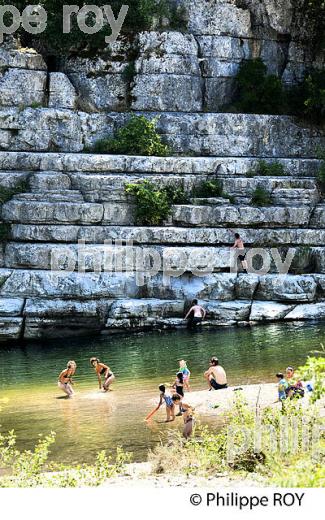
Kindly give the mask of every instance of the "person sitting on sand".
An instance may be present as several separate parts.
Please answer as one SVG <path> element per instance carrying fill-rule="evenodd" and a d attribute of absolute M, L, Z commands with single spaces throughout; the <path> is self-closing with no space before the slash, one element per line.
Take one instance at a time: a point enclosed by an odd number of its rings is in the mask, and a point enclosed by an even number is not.
<path fill-rule="evenodd" d="M 283 373 L 277 373 L 276 376 L 278 379 L 278 391 L 279 401 L 282 402 L 285 400 L 286 400 L 287 396 L 286 391 L 288 387 L 288 384 L 285 378 L 284 377 Z"/>
<path fill-rule="evenodd" d="M 179 373 L 180 371 L 183 375 L 184 387 L 187 391 L 190 391 L 190 379 L 191 373 L 187 366 L 187 362 L 184 360 L 179 360 Z"/>
<path fill-rule="evenodd" d="M 304 397 L 304 391 L 302 382 L 300 380 L 296 380 L 294 376 L 294 368 L 290 366 L 286 368 L 286 379 L 287 385 L 286 392 L 287 398 L 293 399 L 294 398 L 299 398 Z"/>
<path fill-rule="evenodd" d="M 177 394 L 175 394 L 172 398 L 173 401 L 175 405 L 179 405 L 180 407 L 184 422 L 183 436 L 187 439 L 192 435 L 194 426 L 195 425 L 194 412 L 195 409 L 187 403 L 184 402 L 181 397 Z"/>
<path fill-rule="evenodd" d="M 240 233 L 235 233 L 235 241 L 233 247 L 232 245 L 232 249 L 238 249 L 240 253 L 238 257 L 241 262 L 244 272 L 247 273 L 248 271 L 248 265 L 246 260 L 245 247 L 244 243 L 239 234 Z"/>
<path fill-rule="evenodd" d="M 72 387 L 73 384 L 72 377 L 75 374 L 77 366 L 75 362 L 76 361 L 69 361 L 67 364 L 67 368 L 60 373 L 58 383 L 58 387 L 66 394 L 68 398 L 72 398 L 74 394 L 74 391 Z"/>
<path fill-rule="evenodd" d="M 198 300 L 196 298 L 192 303 L 190 309 L 186 315 L 184 319 L 189 321 L 188 322 L 188 328 L 190 329 L 194 329 L 199 325 L 201 325 L 206 316 L 206 312 L 204 308 L 198 304 Z"/>
<path fill-rule="evenodd" d="M 210 361 L 210 368 L 204 373 L 204 377 L 207 379 L 209 386 L 209 390 L 217 390 L 224 389 L 228 387 L 227 381 L 227 377 L 224 368 L 219 365 L 219 361 L 217 357 L 212 357 Z"/>
<path fill-rule="evenodd" d="M 99 385 L 99 389 L 103 389 L 106 393 L 109 389 L 109 386 L 112 384 L 115 379 L 115 377 L 113 373 L 109 367 L 103 363 L 97 358 L 95 357 L 91 357 L 90 362 L 91 366 L 95 369 L 97 376 Z M 104 382 L 102 385 L 102 375 L 104 378 Z"/>

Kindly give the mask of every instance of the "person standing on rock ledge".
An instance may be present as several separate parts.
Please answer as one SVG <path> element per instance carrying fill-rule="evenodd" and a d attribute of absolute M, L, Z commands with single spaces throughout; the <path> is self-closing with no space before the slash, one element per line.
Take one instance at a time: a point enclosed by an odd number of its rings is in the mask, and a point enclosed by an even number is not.
<path fill-rule="evenodd" d="M 244 271 L 247 275 L 248 269 L 248 265 L 246 260 L 245 247 L 243 240 L 241 238 L 239 233 L 235 233 L 235 241 L 234 245 L 231 249 L 238 249 L 240 254 L 238 256 L 243 268 Z"/>
<path fill-rule="evenodd" d="M 219 365 L 219 361 L 217 357 L 212 357 L 210 361 L 210 368 L 204 373 L 204 377 L 207 379 L 209 386 L 209 390 L 217 390 L 224 389 L 228 387 L 227 381 L 227 377 L 224 368 Z"/>

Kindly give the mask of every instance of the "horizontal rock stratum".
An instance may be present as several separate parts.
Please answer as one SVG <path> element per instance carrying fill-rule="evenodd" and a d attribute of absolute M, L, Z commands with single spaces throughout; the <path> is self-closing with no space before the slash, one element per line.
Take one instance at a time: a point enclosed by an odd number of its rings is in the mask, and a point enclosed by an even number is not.
<path fill-rule="evenodd" d="M 325 202 L 317 181 L 319 167 L 318 148 L 325 148 L 325 129 L 288 116 L 229 113 L 236 88 L 235 77 L 243 61 L 261 57 L 269 73 L 277 75 L 286 86 L 296 85 L 310 68 L 324 69 L 324 54 L 312 46 L 316 30 L 299 2 L 276 0 L 176 0 L 185 10 L 186 26 L 168 30 L 168 20 L 163 21 L 164 27 L 121 36 L 113 46 L 94 55 L 42 56 L 33 49 L 23 49 L 10 36 L 0 47 L 0 201 L 0 341 L 37 339 L 134 330 L 166 329 L 186 326 L 183 317 L 192 299 L 197 298 L 208 310 L 204 326 L 245 325 L 284 320 L 325 319 Z M 85 154 L 100 139 L 112 137 L 134 114 L 157 119 L 157 131 L 172 150 L 170 157 Z M 125 183 L 148 181 L 162 188 L 181 188 L 186 196 L 186 203 L 174 205 L 168 218 L 157 226 L 139 225 L 134 199 L 126 194 Z M 241 234 L 249 251 L 250 274 L 242 274 L 240 262 L 230 253 L 235 231 Z M 219 197 L 198 197 L 193 190 L 208 180 L 218 180 L 223 191 Z M 283 175 L 262 176 L 252 173 L 260 160 L 282 164 Z M 268 205 L 257 207 L 254 196 L 258 187 L 266 196 Z"/>

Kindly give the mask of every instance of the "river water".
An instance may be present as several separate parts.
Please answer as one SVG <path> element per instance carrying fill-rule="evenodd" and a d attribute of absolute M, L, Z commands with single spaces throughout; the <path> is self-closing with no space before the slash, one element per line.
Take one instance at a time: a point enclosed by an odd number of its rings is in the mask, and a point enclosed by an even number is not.
<path fill-rule="evenodd" d="M 54 430 L 58 436 L 50 457 L 58 462 L 71 463 L 93 462 L 96 453 L 103 449 L 114 453 L 117 444 L 134 453 L 133 460 L 142 461 L 146 459 L 148 450 L 161 440 L 165 440 L 172 428 L 181 428 L 181 418 L 172 424 L 164 425 L 165 413 L 164 408 L 149 425 L 143 420 L 159 398 L 158 384 L 174 381 L 178 366 L 178 359 L 185 358 L 192 373 L 191 385 L 194 390 L 206 389 L 206 384 L 202 376 L 211 355 L 217 355 L 227 372 L 230 385 L 275 382 L 274 374 L 278 371 L 284 371 L 286 366 L 303 364 L 311 351 L 319 349 L 321 343 L 325 343 L 325 323 L 299 324 L 287 324 L 283 323 L 251 328 L 229 328 L 192 333 L 188 331 L 137 335 L 66 339 L 41 343 L 32 343 L 22 346 L 0 346 L 0 429 L 2 433 L 14 429 L 17 435 L 19 448 L 31 449 L 39 437 Z M 94 355 L 110 366 L 117 378 L 112 391 L 105 394 L 99 392 L 95 373 L 89 364 L 89 358 Z M 76 360 L 78 366 L 75 378 L 76 397 L 67 401 L 57 386 L 58 375 L 70 359 Z"/>

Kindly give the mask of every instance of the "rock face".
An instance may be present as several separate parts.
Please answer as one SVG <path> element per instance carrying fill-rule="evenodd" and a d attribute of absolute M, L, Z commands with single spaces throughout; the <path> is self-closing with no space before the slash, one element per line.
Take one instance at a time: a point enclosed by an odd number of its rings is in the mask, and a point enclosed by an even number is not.
<path fill-rule="evenodd" d="M 27 191 L 16 195 L 2 206 L 2 219 L 11 226 L 11 235 L 3 246 L 0 274 L 0 335 L 4 340 L 21 338 L 34 339 L 126 330 L 166 329 L 186 326 L 184 315 L 192 299 L 197 297 L 207 310 L 206 327 L 286 320 L 324 319 L 325 282 L 324 245 L 325 232 L 324 209 L 315 179 L 318 163 L 316 159 L 280 159 L 287 172 L 283 177 L 247 177 L 246 173 L 256 165 L 257 158 L 211 157 L 183 157 L 157 158 L 48 153 L 0 152 L 0 185 L 15 186 L 23 179 L 29 184 Z M 194 204 L 174 206 L 170 220 L 157 227 L 136 226 L 133 201 L 126 197 L 124 183 L 147 179 L 161 186 L 181 186 L 189 196 L 192 188 L 207 179 L 217 179 L 228 193 L 227 198 L 196 199 Z M 239 231 L 249 248 L 247 258 L 251 274 L 241 274 L 241 266 L 230 251 L 235 231 Z M 254 207 L 251 203 L 252 192 L 261 184 L 271 194 L 273 202 L 270 207 Z"/>
<path fill-rule="evenodd" d="M 290 85 L 302 80 L 306 71 L 312 68 L 321 69 L 325 63 L 324 52 L 311 46 L 313 23 L 302 8 L 303 1 L 271 0 L 242 0 L 238 3 L 231 0 L 174 0 L 177 4 L 185 9 L 188 26 L 187 30 L 146 31 L 136 35 L 120 36 L 117 41 L 98 56 L 88 58 L 80 56 L 56 57 L 56 73 L 61 73 L 61 78 L 53 77 L 48 97 L 46 64 L 40 55 L 29 49 L 18 50 L 17 46 L 3 45 L 0 51 L 0 106 L 31 106 L 35 104 L 52 108 L 74 108 L 73 99 L 76 91 L 78 108 L 84 111 L 97 112 L 135 110 L 161 112 L 186 112 L 217 111 L 231 102 L 235 87 L 234 78 L 242 61 L 255 58 L 262 58 L 270 72 L 279 76 L 286 84 Z M 57 87 L 54 82 L 60 83 L 61 98 L 56 98 Z"/>
<path fill-rule="evenodd" d="M 325 146 L 325 135 L 322 127 L 305 126 L 291 117 L 220 112 L 229 103 L 236 88 L 234 78 L 243 60 L 261 57 L 270 71 L 288 84 L 296 84 L 310 67 L 324 68 L 324 56 L 308 44 L 310 21 L 302 21 L 298 1 L 272 0 L 174 0 L 187 11 L 188 30 L 152 30 L 121 38 L 97 57 L 71 56 L 46 61 L 33 49 L 22 49 L 10 39 L 0 46 L 0 190 L 4 192 L 0 218 L 0 341 L 37 339 L 134 330 L 184 328 L 184 315 L 195 297 L 207 309 L 206 327 L 318 319 L 325 319 L 325 204 L 316 179 L 319 166 L 316 149 Z M 134 113 L 157 118 L 157 130 L 173 151 L 172 157 L 111 156 L 83 153 L 99 139 L 111 137 Z M 144 226 L 137 223 L 136 201 L 125 192 L 125 184 L 147 180 L 160 187 L 182 188 L 188 202 L 172 206 L 169 218 L 158 226 Z M 231 248 L 237 231 L 246 243 L 249 274 L 243 273 L 241 263 Z M 276 160 L 284 167 L 283 176 L 255 174 L 260 158 L 271 164 Z M 220 196 L 198 197 L 195 189 L 208 180 L 220 182 Z M 266 193 L 268 205 L 256 206 L 253 202 L 258 187 Z"/>
<path fill-rule="evenodd" d="M 324 132 L 319 128 L 303 128 L 290 117 L 278 116 L 262 116 L 239 114 L 172 113 L 164 112 L 162 113 L 142 113 L 149 118 L 158 117 L 157 130 L 172 149 L 175 155 L 182 154 L 201 156 L 248 157 L 316 158 L 318 149 L 324 145 Z M 0 111 L 0 149 L 20 151 L 53 151 L 80 152 L 91 146 L 99 139 L 110 136 L 130 119 L 130 114 L 109 113 L 93 114 L 62 109 L 53 109 L 29 108 L 22 110 L 14 108 L 5 108 Z"/>

